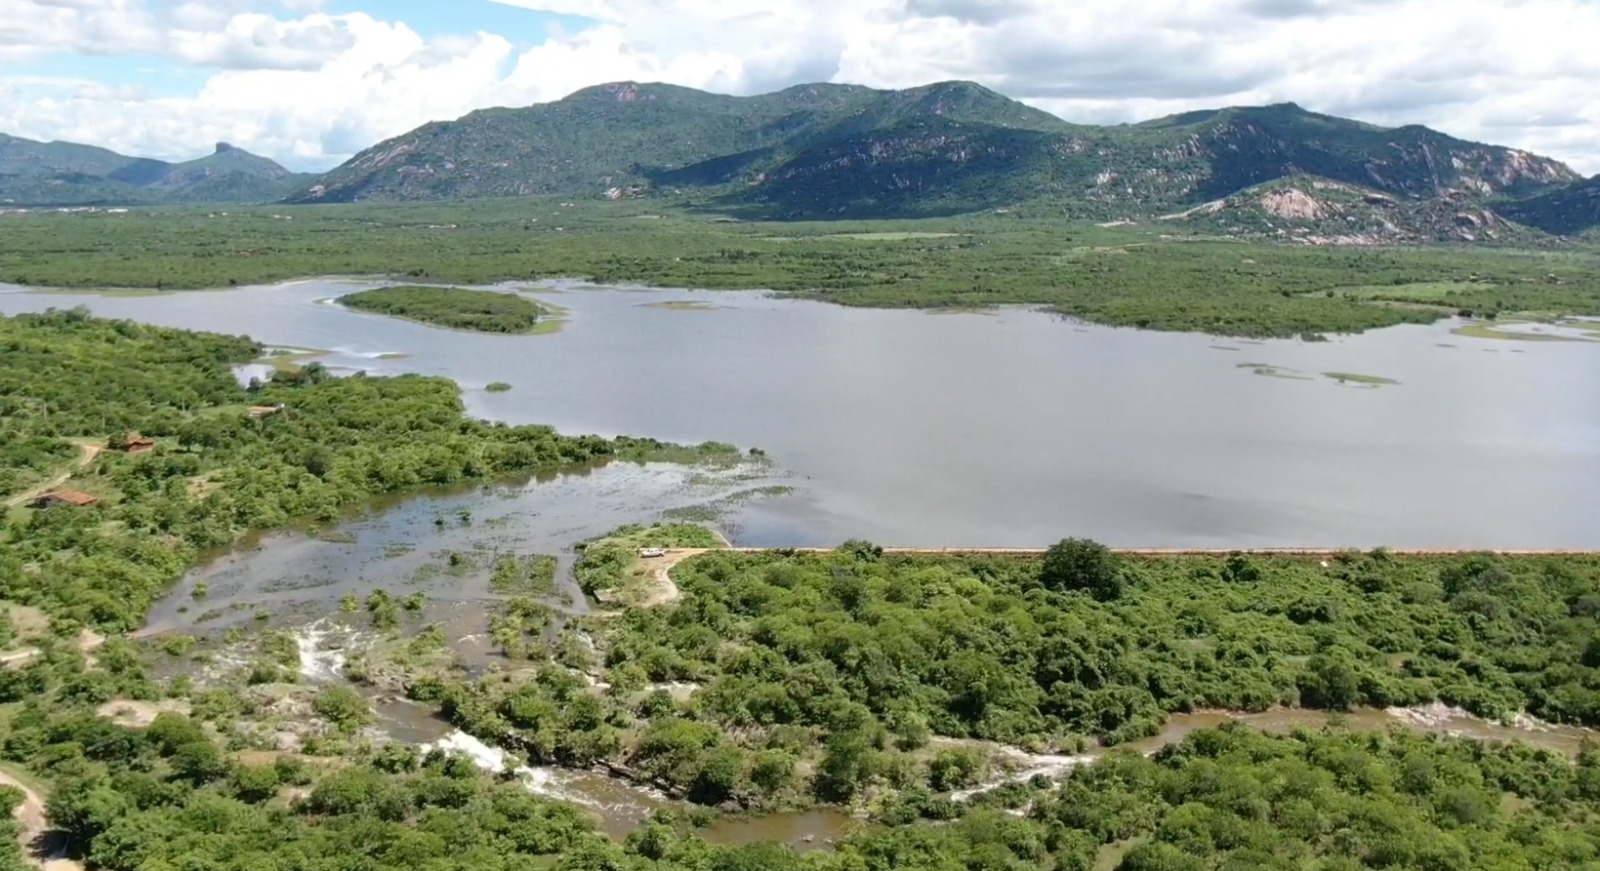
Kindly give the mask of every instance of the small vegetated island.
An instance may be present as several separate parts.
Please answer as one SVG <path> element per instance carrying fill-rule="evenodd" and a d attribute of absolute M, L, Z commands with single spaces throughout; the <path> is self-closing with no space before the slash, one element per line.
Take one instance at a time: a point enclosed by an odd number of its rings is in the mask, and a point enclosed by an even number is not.
<path fill-rule="evenodd" d="M 39 213 L 8 219 L 0 282 L 51 287 L 201 288 L 277 281 L 329 273 L 407 276 L 438 285 L 480 285 L 511 279 L 570 276 L 599 283 L 722 289 L 758 288 L 850 306 L 960 310 L 1006 305 L 1038 306 L 1081 321 L 1113 326 L 1263 338 L 1355 332 L 1409 323 L 1430 323 L 1467 312 L 1487 321 L 1600 313 L 1600 272 L 1593 241 L 1555 250 L 1455 245 L 1399 246 L 1313 246 L 1179 233 L 1169 224 L 1111 228 L 1060 217 L 1058 207 L 924 219 L 813 223 L 709 220 L 703 213 L 652 201 L 567 209 L 560 200 L 517 199 L 469 203 L 327 205 L 278 221 L 275 207 L 233 209 L 227 220 L 211 220 L 204 209 L 125 215 Z M 368 309 L 466 329 L 481 328 L 432 300 L 473 298 L 447 287 L 382 289 L 345 298 L 421 300 L 417 309 Z M 216 258 L 218 249 L 256 251 L 252 257 Z M 561 220 L 530 221 L 529 211 L 561 213 Z M 639 221 L 639 210 L 648 207 L 659 220 Z"/>
<path fill-rule="evenodd" d="M 687 451 L 647 439 L 562 436 L 547 427 L 494 425 L 466 419 L 456 384 L 421 376 L 335 378 L 314 364 L 244 389 L 229 369 L 260 354 L 257 342 L 58 312 L 0 319 L 0 463 L 8 513 L 0 538 L 0 809 L 0 868 L 20 869 L 37 843 L 93 870 L 327 868 L 463 871 L 873 871 L 1470 869 L 1548 871 L 1600 867 L 1600 755 L 1341 725 L 1278 736 L 1240 725 L 1204 729 L 1153 753 L 1125 745 L 1182 711 L 1290 706 L 1332 711 L 1443 701 L 1489 717 L 1522 712 L 1565 724 L 1600 724 L 1600 559 L 1582 556 L 1338 554 L 1329 557 L 1121 555 L 1070 539 L 1042 555 L 888 553 L 864 541 L 821 552 L 733 552 L 700 526 L 631 527 L 583 546 L 576 578 L 607 604 L 590 616 L 568 617 L 550 605 L 554 558 L 503 553 L 488 570 L 497 601 L 485 633 L 506 657 L 502 667 L 469 671 L 437 625 L 422 625 L 425 591 L 396 586 L 340 605 L 341 617 L 383 638 L 374 649 L 351 652 L 343 676 L 433 707 L 463 730 L 536 763 L 610 771 L 682 799 L 619 842 L 603 836 L 588 812 L 479 770 L 470 759 L 384 739 L 366 696 L 341 681 L 303 682 L 296 639 L 266 616 L 261 630 L 213 639 L 128 635 L 203 552 L 304 517 L 330 521 L 370 497 L 610 458 L 639 460 L 727 453 L 714 443 Z M 835 804 L 866 819 L 826 848 L 800 855 L 790 843 L 713 844 L 692 825 L 717 809 L 756 811 Z M 1067 754 L 1112 745 L 1054 780 L 1016 776 L 1023 751 Z"/>
<path fill-rule="evenodd" d="M 350 308 L 398 317 L 438 326 L 484 333 L 527 334 L 537 331 L 545 310 L 532 300 L 510 293 L 449 287 L 399 286 L 372 289 L 342 296 L 337 301 Z"/>

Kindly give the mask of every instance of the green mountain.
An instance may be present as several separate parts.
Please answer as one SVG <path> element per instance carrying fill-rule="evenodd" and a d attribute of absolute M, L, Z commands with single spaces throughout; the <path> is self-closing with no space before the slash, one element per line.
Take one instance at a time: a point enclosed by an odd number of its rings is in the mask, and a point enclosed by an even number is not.
<path fill-rule="evenodd" d="M 403 200 L 499 196 L 623 194 L 646 187 L 718 187 L 758 177 L 765 168 L 833 142 L 922 123 L 930 118 L 991 129 L 1030 131 L 1071 129 L 1059 119 L 965 82 L 894 92 L 834 84 L 803 85 L 756 97 L 728 97 L 670 85 L 619 83 L 586 88 L 560 101 L 528 108 L 479 110 L 455 121 L 432 123 L 372 147 L 321 178 L 295 199 L 306 201 Z"/>
<path fill-rule="evenodd" d="M 1565 235 L 1576 235 L 1600 227 L 1600 174 L 1595 177 L 1518 201 L 1500 204 L 1497 209 L 1508 217 L 1550 233 Z"/>
<path fill-rule="evenodd" d="M 947 82 L 897 92 L 831 84 L 804 85 L 754 97 L 731 97 L 661 84 L 619 83 L 584 89 L 560 101 L 524 108 L 483 110 L 453 121 L 433 123 L 368 149 L 297 193 L 293 201 L 391 201 L 539 195 L 598 196 L 682 195 L 703 203 L 775 217 L 863 217 L 937 214 L 1041 203 L 1084 218 L 1144 220 L 1186 211 L 1283 178 L 1314 177 L 1397 199 L 1396 217 L 1449 211 L 1447 197 L 1505 200 L 1541 195 L 1582 178 L 1562 163 L 1516 150 L 1460 140 L 1420 126 L 1386 128 L 1306 111 L 1294 103 L 1193 112 L 1133 125 L 1077 126 L 969 82 Z M 1433 236 L 1432 229 L 1402 227 L 1400 235 Z M 1411 206 L 1436 200 L 1430 210 Z"/>
<path fill-rule="evenodd" d="M 45 143 L 0 134 L 0 204 L 30 206 L 112 205 L 174 203 L 234 203 L 275 201 L 302 187 L 312 176 L 292 173 L 273 161 L 223 143 L 218 144 L 213 154 L 181 164 L 127 156 L 102 148 L 66 142 Z"/>

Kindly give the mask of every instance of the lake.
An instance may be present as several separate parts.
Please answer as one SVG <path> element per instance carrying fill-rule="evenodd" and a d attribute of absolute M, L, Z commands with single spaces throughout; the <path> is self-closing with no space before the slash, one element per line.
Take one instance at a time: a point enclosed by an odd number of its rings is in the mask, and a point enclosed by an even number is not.
<path fill-rule="evenodd" d="M 750 546 L 829 545 L 854 536 L 896 546 L 1041 546 L 1071 534 L 1125 547 L 1203 547 L 1600 548 L 1591 508 L 1600 498 L 1600 343 L 1515 341 L 1452 335 L 1452 323 L 1394 328 L 1320 343 L 1242 340 L 1083 326 L 1031 310 L 950 314 L 847 308 L 745 292 L 592 288 L 570 281 L 531 286 L 531 295 L 569 310 L 564 329 L 552 335 L 513 337 L 455 332 L 343 309 L 327 300 L 371 283 L 318 279 L 268 287 L 126 296 L 0 290 L 0 313 L 85 305 L 96 314 L 252 336 L 266 343 L 331 350 L 329 366 L 444 375 L 462 383 L 471 414 L 515 423 L 546 422 L 568 432 L 645 435 L 685 442 L 715 440 L 762 448 L 786 471 L 791 495 L 746 501 L 727 517 L 736 543 Z M 1332 371 L 1399 381 L 1379 387 L 1324 377 Z M 483 390 L 494 380 L 514 385 L 504 394 Z"/>

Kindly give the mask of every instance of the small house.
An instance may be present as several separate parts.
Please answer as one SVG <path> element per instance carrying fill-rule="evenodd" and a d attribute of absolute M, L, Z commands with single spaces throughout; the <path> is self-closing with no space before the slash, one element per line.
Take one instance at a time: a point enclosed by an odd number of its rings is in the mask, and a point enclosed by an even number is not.
<path fill-rule="evenodd" d="M 129 454 L 141 454 L 153 451 L 156 445 L 155 440 L 136 433 L 128 433 L 121 443 L 120 450 Z"/>
<path fill-rule="evenodd" d="M 98 498 L 82 492 L 73 490 L 58 490 L 45 493 L 35 498 L 31 504 L 33 508 L 42 509 L 60 506 L 83 507 L 89 507 L 99 503 Z"/>
<path fill-rule="evenodd" d="M 253 406 L 248 409 L 249 416 L 254 419 L 259 419 L 276 414 L 283 410 L 284 406 L 280 404 L 269 406 Z"/>

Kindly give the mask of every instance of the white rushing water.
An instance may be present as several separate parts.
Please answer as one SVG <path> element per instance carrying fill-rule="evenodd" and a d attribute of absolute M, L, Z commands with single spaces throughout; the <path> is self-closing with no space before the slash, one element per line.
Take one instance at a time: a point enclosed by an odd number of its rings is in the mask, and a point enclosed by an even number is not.
<path fill-rule="evenodd" d="M 512 765 L 512 756 L 502 749 L 489 744 L 463 731 L 457 730 L 438 741 L 421 747 L 424 753 L 437 750 L 466 757 L 482 770 L 496 774 L 511 770 L 534 795 L 569 802 L 600 811 L 613 812 L 623 808 L 622 802 L 605 800 L 579 787 L 582 782 L 597 775 L 549 766 Z M 643 787 L 627 786 L 627 791 L 636 792 L 641 799 L 660 800 L 664 797 Z"/>
<path fill-rule="evenodd" d="M 1560 730 L 1560 726 L 1540 719 L 1524 711 L 1519 711 L 1503 717 L 1497 721 L 1481 718 L 1460 707 L 1454 707 L 1437 701 L 1428 705 L 1409 708 L 1392 707 L 1384 709 L 1387 715 L 1409 726 L 1438 731 L 1453 735 L 1472 735 L 1486 726 L 1529 732 L 1550 732 Z"/>
<path fill-rule="evenodd" d="M 349 634 L 337 630 L 325 618 L 302 627 L 295 632 L 295 639 L 299 654 L 299 668 L 301 676 L 309 682 L 322 682 L 340 679 L 347 659 L 346 648 L 351 641 L 347 636 L 337 645 L 328 643 L 335 637 Z"/>
<path fill-rule="evenodd" d="M 1008 773 L 971 788 L 956 791 L 951 794 L 952 801 L 964 802 L 978 795 L 1011 783 L 1024 783 L 1038 776 L 1042 776 L 1052 781 L 1058 780 L 1076 768 L 1093 762 L 1095 757 L 1083 755 L 1072 756 L 1044 754 L 1031 754 L 1016 748 L 1000 747 L 998 753 L 1011 761 L 1015 765 Z"/>

